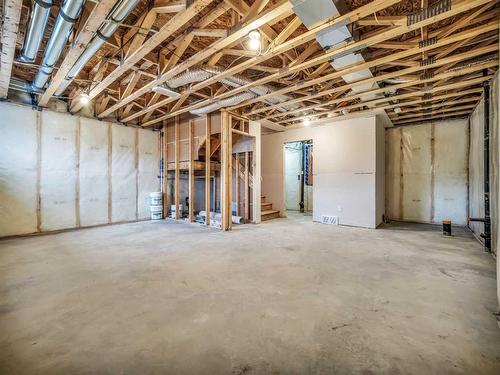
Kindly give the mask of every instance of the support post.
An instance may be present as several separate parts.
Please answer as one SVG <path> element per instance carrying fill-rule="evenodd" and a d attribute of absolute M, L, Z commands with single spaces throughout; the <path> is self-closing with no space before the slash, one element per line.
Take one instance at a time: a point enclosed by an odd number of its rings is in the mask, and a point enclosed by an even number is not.
<path fill-rule="evenodd" d="M 230 120 L 229 115 L 227 111 L 221 111 L 221 127 L 222 145 L 221 143 L 222 151 L 221 167 L 222 173 L 222 200 L 221 204 L 222 218 L 222 230 L 231 230 L 232 218 L 232 187 L 231 183 L 232 171 L 232 147 L 231 140 L 232 142 Z"/>
<path fill-rule="evenodd" d="M 235 170 L 235 183 L 236 203 L 236 215 L 239 216 L 240 212 L 240 169 L 239 154 L 238 152 L 235 156 L 235 163 L 236 161 Z"/>
<path fill-rule="evenodd" d="M 168 142 L 168 131 L 167 133 L 168 120 L 163 120 L 162 140 L 163 144 L 162 145 L 162 162 L 161 167 L 162 171 L 162 181 L 163 203 L 163 216 L 164 218 L 168 217 L 168 209 L 169 205 L 168 198 L 168 146 L 167 148 Z"/>
<path fill-rule="evenodd" d="M 180 149 L 179 145 L 180 127 L 180 120 L 179 116 L 175 116 L 175 126 L 174 130 L 175 142 L 174 146 L 175 152 L 175 176 L 174 189 L 175 219 L 178 220 L 180 215 L 179 214 L 179 182 L 180 172 L 179 165 Z"/>
<path fill-rule="evenodd" d="M 249 151 L 245 152 L 245 159 L 244 186 L 244 217 L 246 223 L 249 219 L 249 168 Z"/>
<path fill-rule="evenodd" d="M 211 213 L 210 204 L 210 185 L 211 163 L 211 115 L 207 113 L 206 117 L 205 126 L 206 143 L 205 150 L 206 150 L 205 155 L 205 210 L 206 214 L 205 219 L 205 224 L 210 226 L 210 211 Z M 214 210 L 215 212 L 215 205 Z"/>
<path fill-rule="evenodd" d="M 490 146 L 489 142 L 490 126 L 489 122 L 490 118 L 489 114 L 490 106 L 490 90 L 489 81 L 485 80 L 483 83 L 484 111 L 484 164 L 484 208 L 485 212 L 484 231 L 485 248 L 489 252 L 491 252 L 491 227 L 490 204 L 489 193 L 490 195 L 489 172 L 489 164 Z M 483 72 L 484 77 L 488 75 L 488 71 L 486 68 Z"/>
<path fill-rule="evenodd" d="M 188 210 L 189 214 L 189 222 L 194 222 L 194 202 L 195 198 L 194 189 L 194 155 L 193 151 L 194 135 L 194 121 L 190 119 L 189 124 L 189 130 L 188 128 L 189 135 L 189 139 L 188 143 L 189 149 L 188 156 L 189 154 L 189 190 L 188 188 L 189 206 Z"/>

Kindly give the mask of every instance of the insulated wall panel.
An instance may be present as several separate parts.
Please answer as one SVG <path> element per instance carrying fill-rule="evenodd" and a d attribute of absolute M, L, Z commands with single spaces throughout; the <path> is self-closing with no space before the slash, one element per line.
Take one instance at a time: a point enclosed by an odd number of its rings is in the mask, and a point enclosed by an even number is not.
<path fill-rule="evenodd" d="M 112 166 L 111 170 L 112 178 L 112 222 L 120 222 L 136 220 L 137 197 L 136 158 L 136 140 L 137 130 L 133 128 L 112 124 Z"/>
<path fill-rule="evenodd" d="M 45 231 L 76 227 L 77 223 L 76 202 L 77 170 L 77 135 L 79 118 L 56 112 L 44 111 L 41 114 L 42 118 L 41 137 L 41 173 L 40 186 L 41 208 L 41 230 Z"/>
<path fill-rule="evenodd" d="M 396 128 L 386 130 L 386 199 L 387 215 L 390 219 L 420 222 L 440 223 L 445 219 L 451 219 L 454 224 L 465 225 L 467 216 L 467 177 L 468 145 L 468 120 L 451 120 Z"/>
<path fill-rule="evenodd" d="M 108 123 L 82 117 L 80 121 L 80 151 L 79 186 L 80 222 L 80 226 L 88 226 L 108 223 L 108 202 L 109 198 L 108 169 L 108 130 L 111 125 Z"/>
<path fill-rule="evenodd" d="M 402 216 L 403 220 L 420 222 L 429 222 L 431 218 L 431 130 L 429 125 L 420 125 L 418 126 L 413 126 L 402 129 L 402 171 L 403 175 L 402 206 Z"/>
<path fill-rule="evenodd" d="M 469 120 L 470 132 L 470 141 L 469 176 L 469 217 L 484 218 L 484 165 L 483 124 L 483 113 L 484 103 L 482 99 L 471 115 Z M 481 238 L 480 235 L 484 230 L 484 225 L 480 222 L 470 222 L 469 226 L 475 234 L 477 238 Z"/>
<path fill-rule="evenodd" d="M 459 120 L 444 123 L 434 128 L 434 199 L 433 222 L 439 223 L 446 219 L 451 219 L 454 224 L 467 225 L 467 172 L 468 156 L 466 151 L 468 147 L 468 125 L 466 120 Z"/>
<path fill-rule="evenodd" d="M 139 129 L 138 156 L 138 215 L 141 220 L 150 218 L 150 206 L 149 193 L 152 192 L 159 191 L 160 187 L 158 178 L 159 172 L 159 148 L 158 144 L 159 140 L 159 133 L 143 129 Z"/>
<path fill-rule="evenodd" d="M 38 114 L 30 108 L 4 103 L 0 103 L 0 223 L 0 237 L 12 235 L 31 233 L 37 231 L 36 205 L 37 193 L 37 122 L 36 118 Z"/>

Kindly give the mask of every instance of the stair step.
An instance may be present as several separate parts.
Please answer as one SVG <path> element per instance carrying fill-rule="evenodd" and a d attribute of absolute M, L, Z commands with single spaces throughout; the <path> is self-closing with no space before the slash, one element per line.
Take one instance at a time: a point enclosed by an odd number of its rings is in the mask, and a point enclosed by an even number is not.
<path fill-rule="evenodd" d="M 265 199 L 266 197 L 265 196 L 261 196 L 261 203 L 265 203 Z"/>
<path fill-rule="evenodd" d="M 261 211 L 265 211 L 272 210 L 272 203 L 261 203 Z"/>
<path fill-rule="evenodd" d="M 279 210 L 267 210 L 265 211 L 261 211 L 261 221 L 271 220 L 272 219 L 281 217 L 279 215 Z"/>

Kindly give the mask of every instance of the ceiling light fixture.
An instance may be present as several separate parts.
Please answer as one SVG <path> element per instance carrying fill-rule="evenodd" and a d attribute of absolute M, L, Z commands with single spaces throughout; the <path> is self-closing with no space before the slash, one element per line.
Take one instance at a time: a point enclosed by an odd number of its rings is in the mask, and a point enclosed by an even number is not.
<path fill-rule="evenodd" d="M 82 95 L 81 93 L 79 100 L 82 105 L 88 105 L 90 102 L 90 98 L 88 94 L 83 93 Z"/>
<path fill-rule="evenodd" d="M 260 49 L 261 43 L 260 38 L 261 40 L 261 37 L 260 32 L 256 30 L 253 30 L 248 33 L 248 47 L 252 50 L 256 50 Z"/>

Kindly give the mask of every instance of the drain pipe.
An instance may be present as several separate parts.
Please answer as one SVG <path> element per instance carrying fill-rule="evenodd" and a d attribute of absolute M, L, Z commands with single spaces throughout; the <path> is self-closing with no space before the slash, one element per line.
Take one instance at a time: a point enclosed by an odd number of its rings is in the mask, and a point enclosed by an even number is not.
<path fill-rule="evenodd" d="M 49 17 L 52 4 L 52 0 L 42 1 L 44 0 L 34 0 L 29 22 L 22 49 L 19 58 L 20 61 L 31 63 L 34 62 L 42 40 L 43 36 Z"/>
<path fill-rule="evenodd" d="M 491 227 L 490 204 L 490 200 L 489 195 L 490 195 L 489 172 L 489 164 L 490 146 L 489 142 L 490 126 L 490 117 L 489 113 L 490 107 L 490 87 L 489 82 L 487 79 L 483 84 L 484 108 L 484 201 L 485 211 L 484 232 L 485 248 L 491 253 Z M 486 68 L 483 72 L 484 77 L 489 74 Z"/>
<path fill-rule="evenodd" d="M 47 44 L 41 65 L 32 83 L 31 87 L 32 91 L 39 92 L 41 91 L 49 79 L 56 63 L 65 47 L 73 27 L 79 16 L 84 2 L 86 0 L 64 0 L 60 9 L 49 40 Z"/>

